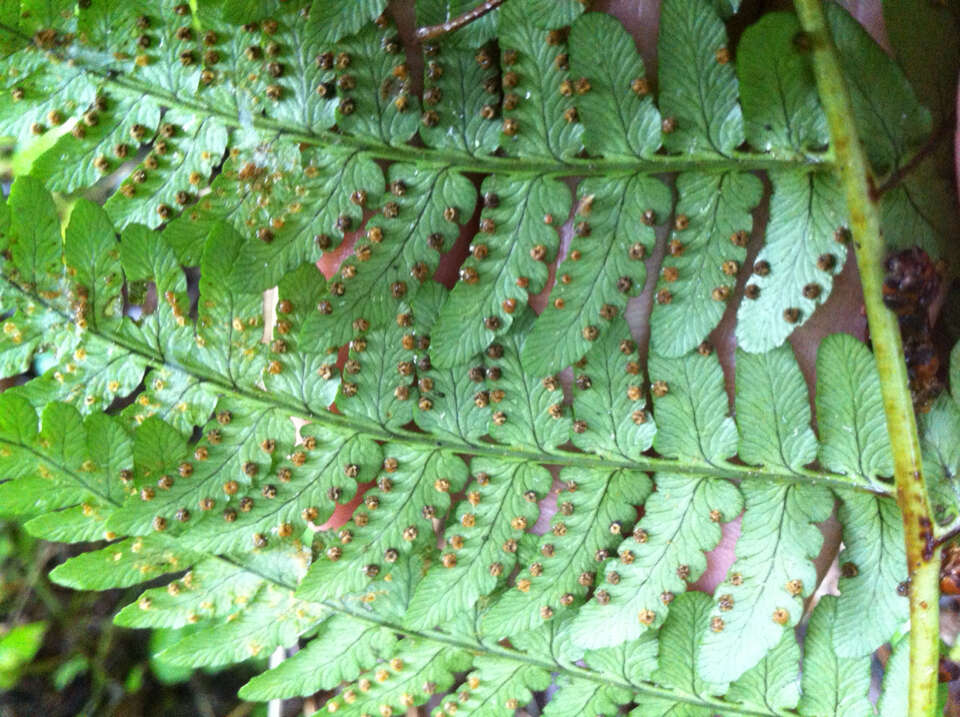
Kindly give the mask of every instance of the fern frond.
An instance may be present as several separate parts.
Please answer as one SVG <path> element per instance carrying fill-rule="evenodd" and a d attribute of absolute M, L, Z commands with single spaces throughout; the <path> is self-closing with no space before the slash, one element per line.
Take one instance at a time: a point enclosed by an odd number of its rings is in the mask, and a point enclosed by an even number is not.
<path fill-rule="evenodd" d="M 892 456 L 872 352 L 852 336 L 830 335 L 818 347 L 815 427 L 799 362 L 786 341 L 825 302 L 846 259 L 846 211 L 798 22 L 785 12 L 764 16 L 732 44 L 723 21 L 738 3 L 668 0 L 662 7 L 656 89 L 630 36 L 616 20 L 571 0 L 514 0 L 424 47 L 424 76 L 381 0 L 17 3 L 18 13 L 0 7 L 0 132 L 38 155 L 0 204 L 0 378 L 22 375 L 0 398 L 0 510 L 40 537 L 68 542 L 108 540 L 53 570 L 54 580 L 79 589 L 108 589 L 181 573 L 119 612 L 118 625 L 188 631 L 161 655 L 170 665 L 225 666 L 300 643 L 302 650 L 242 688 L 244 699 L 264 700 L 329 691 L 328 711 L 392 715 L 435 699 L 438 711 L 505 715 L 555 685 L 546 714 L 674 714 L 865 714 L 870 653 L 902 630 L 908 604 L 895 593 L 906 576 L 901 517 L 891 497 Z M 842 9 L 829 10 L 871 160 L 888 177 L 910 164 L 930 130 L 929 116 L 903 75 Z M 929 166 L 878 198 L 892 245 L 942 246 L 951 211 L 937 207 Z M 950 386 L 922 419 L 937 520 L 945 527 L 957 514 L 958 355 Z M 837 497 L 843 533 L 841 594 L 815 607 L 801 657 L 793 632 L 818 581 L 813 562 Z M 743 513 L 736 561 L 713 599 L 692 589 L 727 524 Z M 734 372 L 710 344 L 722 317 L 737 314 Z M 459 0 L 426 0 L 416 6 L 420 24 L 444 22 L 470 6 Z M 902 641 L 891 659 L 882 711 L 900 710 Z M 470 239 L 453 288 L 436 271 Z M 549 289 L 547 308 L 536 316 L 528 299 Z M 539 537 L 533 527 L 555 500 L 558 508 Z M 629 303 L 646 285 L 656 300 Z"/>

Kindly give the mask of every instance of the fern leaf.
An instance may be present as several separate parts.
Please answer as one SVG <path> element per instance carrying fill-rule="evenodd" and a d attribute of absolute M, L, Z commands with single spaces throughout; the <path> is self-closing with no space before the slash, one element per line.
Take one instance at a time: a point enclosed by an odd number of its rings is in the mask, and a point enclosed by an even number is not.
<path fill-rule="evenodd" d="M 660 218 L 669 214 L 670 198 L 667 188 L 658 180 L 641 175 L 618 178 L 587 178 L 578 188 L 579 199 L 574 223 L 574 236 L 567 256 L 557 269 L 558 281 L 552 290 L 548 306 L 534 324 L 524 348 L 523 361 L 535 375 L 552 373 L 579 360 L 599 337 L 610 330 L 612 318 L 624 312 L 628 298 L 642 290 L 646 277 L 645 266 L 641 260 L 653 247 L 655 239 L 649 212 Z"/>
<path fill-rule="evenodd" d="M 752 223 L 750 212 L 760 203 L 763 187 L 755 176 L 739 173 L 713 175 L 684 173 L 677 178 L 677 187 L 680 198 L 676 208 L 677 216 L 658 284 L 655 307 L 651 317 L 651 347 L 663 356 L 679 356 L 697 347 L 718 324 L 725 311 L 746 254 L 745 246 Z"/>
<path fill-rule="evenodd" d="M 715 605 L 710 617 L 710 628 L 704 635 L 697 669 L 707 679 L 720 682 L 736 679 L 759 662 L 780 641 L 785 629 L 798 623 L 802 614 L 802 598 L 814 590 L 817 572 L 810 561 L 819 553 L 823 539 L 819 530 L 812 524 L 826 520 L 833 508 L 832 496 L 826 489 L 804 483 L 788 486 L 772 486 L 748 481 L 742 485 L 745 502 L 745 513 L 737 548 L 737 557 L 727 578 L 717 587 Z"/>
<path fill-rule="evenodd" d="M 39 180 L 25 175 L 13 183 L 7 201 L 11 218 L 7 239 L 7 244 L 14 273 L 9 275 L 20 284 L 25 285 L 38 292 L 57 292 L 60 272 L 61 239 L 59 218 L 51 196 Z"/>
<path fill-rule="evenodd" d="M 86 514 L 96 518 L 97 507 L 117 500 L 120 491 L 115 483 L 116 477 L 107 473 L 112 463 L 111 448 L 124 451 L 122 430 L 107 419 L 90 417 L 88 424 L 74 407 L 61 403 L 51 403 L 44 408 L 38 425 L 35 409 L 20 396 L 10 392 L 0 404 L 11 421 L 23 421 L 19 426 L 0 426 L 0 441 L 3 445 L 5 469 L 9 465 L 7 476 L 19 479 L 0 484 L 0 503 L 5 514 L 30 516 L 76 505 L 86 501 Z M 103 440 L 103 445 L 90 444 L 92 433 L 92 440 Z M 97 464 L 95 458 L 107 464 Z M 126 456 L 118 456 L 122 462 Z"/>
<path fill-rule="evenodd" d="M 838 657 L 853 658 L 868 655 L 888 640 L 909 618 L 909 601 L 898 594 L 899 586 L 906 578 L 907 559 L 904 548 L 903 519 L 895 502 L 888 498 L 838 491 L 841 501 L 839 517 L 843 527 L 844 550 L 838 555 L 841 566 L 840 593 L 832 619 L 833 649 Z M 867 609 L 874 617 L 865 624 L 862 617 Z"/>
<path fill-rule="evenodd" d="M 885 667 L 881 693 L 877 706 L 880 717 L 893 717 L 904 714 L 908 709 L 909 677 L 909 642 L 908 635 L 903 635 L 894 647 Z"/>
<path fill-rule="evenodd" d="M 93 185 L 103 177 L 105 173 L 118 169 L 126 157 L 135 155 L 139 142 L 131 142 L 131 132 L 134 126 L 149 128 L 151 136 L 160 123 L 160 108 L 152 101 L 143 102 L 142 98 L 124 97 L 112 103 L 96 118 L 96 122 L 89 126 L 90 117 L 75 124 L 72 131 L 61 135 L 54 146 L 37 158 L 33 166 L 34 175 L 45 182 L 48 188 L 65 193 L 69 193 Z"/>
<path fill-rule="evenodd" d="M 578 3 L 567 0 L 557 3 L 547 3 L 540 0 L 523 0 L 500 7 L 501 19 L 499 41 L 507 67 L 504 75 L 503 134 L 500 145 L 508 155 L 563 160 L 571 157 L 581 149 L 582 128 L 572 98 L 560 92 L 561 83 L 569 78 L 569 59 L 565 43 L 541 28 L 545 25 L 553 27 L 569 24 L 573 17 L 557 16 L 551 6 L 583 9 Z M 511 50 L 515 51 L 516 61 L 511 65 L 505 53 Z M 538 18 L 538 6 L 547 11 Z"/>
<path fill-rule="evenodd" d="M 710 611 L 710 597 L 702 593 L 691 592 L 679 596 L 672 607 L 668 618 L 661 629 L 659 666 L 653 676 L 654 682 L 665 687 L 679 689 L 694 700 L 724 693 L 728 687 L 725 683 L 711 683 L 704 680 L 701 671 L 696 669 L 701 637 L 707 628 L 706 621 Z M 664 716 L 704 717 L 714 713 L 713 709 L 694 704 L 677 703 L 665 696 L 641 693 L 636 695 L 637 708 L 631 714 L 637 717 L 641 715 Z"/>
<path fill-rule="evenodd" d="M 488 349 L 488 377 L 491 370 L 499 370 L 501 377 L 495 383 L 496 387 L 490 394 L 492 413 L 489 434 L 504 445 L 533 447 L 548 453 L 569 439 L 571 423 L 563 404 L 562 391 L 555 377 L 548 377 L 538 382 L 523 362 L 524 348 L 533 318 L 532 312 L 525 310 L 523 315 L 514 324 L 513 330 Z"/>
<path fill-rule="evenodd" d="M 670 0 L 662 5 L 658 45 L 660 109 L 664 119 L 664 147 L 673 152 L 705 151 L 722 155 L 728 154 L 744 141 L 743 116 L 737 100 L 738 84 L 727 46 L 727 37 L 722 21 L 710 5 L 702 0 Z"/>
<path fill-rule="evenodd" d="M 378 481 L 377 488 L 366 492 L 364 500 L 364 508 L 354 513 L 352 524 L 341 531 L 339 541 L 331 535 L 331 546 L 311 567 L 297 593 L 305 599 L 320 601 L 359 591 L 374 578 L 383 579 L 389 575 L 395 562 L 430 547 L 436 542 L 432 529 L 432 518 L 443 516 L 450 505 L 450 495 L 462 490 L 467 479 L 466 465 L 457 456 L 437 451 L 427 451 L 393 442 L 382 447 L 386 456 L 385 473 Z"/>
<path fill-rule="evenodd" d="M 428 146 L 440 149 L 446 149 L 480 157 L 491 153 L 499 146 L 501 125 L 496 118 L 496 110 L 500 100 L 500 80 L 494 63 L 479 63 L 475 52 L 469 49 L 461 49 L 456 45 L 463 40 L 464 32 L 458 32 L 450 39 L 436 46 L 429 56 L 424 81 L 424 102 L 427 113 L 435 112 L 437 121 L 433 121 L 434 115 L 428 114 L 427 122 L 421 122 L 420 135 Z M 491 13 L 465 28 L 468 33 L 495 14 Z M 471 212 L 464 212 L 462 216 L 467 217 Z M 418 3 L 418 13 L 422 3 Z"/>
<path fill-rule="evenodd" d="M 333 615 L 322 623 L 317 633 L 308 645 L 278 666 L 255 677 L 240 689 L 239 697 L 252 701 L 264 701 L 310 695 L 322 690 L 332 690 L 345 681 L 355 681 L 364 672 L 373 668 L 379 656 L 392 652 L 397 639 L 393 633 L 377 625 L 365 625 L 343 615 Z"/>
<path fill-rule="evenodd" d="M 874 42 L 860 24 L 844 9 L 838 6 L 830 6 L 825 12 L 843 71 L 849 79 L 848 84 L 855 118 L 871 165 L 879 174 L 898 167 L 909 151 L 921 145 L 931 128 L 931 117 L 929 111 L 921 105 L 903 72 L 893 59 Z M 876 102 L 878 97 L 884 97 L 884 102 Z"/>
<path fill-rule="evenodd" d="M 535 523 L 539 513 L 536 501 L 544 497 L 551 484 L 551 476 L 546 469 L 535 464 L 478 457 L 471 462 L 471 469 L 476 481 L 467 486 L 468 500 L 460 503 L 447 531 L 463 537 L 460 550 L 451 542 L 449 551 L 444 553 L 441 566 L 429 571 L 417 587 L 406 616 L 406 624 L 416 628 L 428 628 L 441 624 L 474 605 L 478 598 L 493 591 L 497 584 L 509 575 L 517 560 L 517 543 L 527 527 Z M 444 594 L 444 601 L 435 600 L 438 594 Z"/>
<path fill-rule="evenodd" d="M 488 432 L 489 411 L 484 402 L 488 394 L 483 393 L 489 387 L 495 388 L 494 373 L 489 376 L 490 381 L 485 384 L 483 379 L 488 378 L 481 355 L 473 356 L 466 364 L 441 369 L 432 361 L 426 362 L 422 359 L 432 356 L 419 348 L 432 342 L 430 333 L 446 295 L 445 287 L 433 281 L 421 286 L 413 300 L 414 331 L 418 349 L 418 392 L 427 402 L 419 402 L 415 420 L 420 428 L 437 436 L 472 445 Z"/>
<path fill-rule="evenodd" d="M 792 631 L 785 631 L 779 643 L 755 666 L 743 674 L 731 686 L 725 697 L 728 701 L 755 705 L 774 713 L 795 708 L 800 698 L 800 667 L 801 661 L 800 648 Z"/>
<path fill-rule="evenodd" d="M 788 13 L 769 13 L 744 32 L 737 49 L 737 72 L 740 84 L 747 142 L 757 149 L 803 152 L 828 144 L 826 120 L 819 102 L 809 57 L 801 52 L 794 41 L 800 31 L 800 25 L 795 15 Z"/>
<path fill-rule="evenodd" d="M 365 714 L 391 714 L 427 702 L 433 694 L 446 692 L 454 683 L 454 673 L 465 671 L 475 659 L 468 652 L 435 642 L 414 640 L 408 638 L 396 644 L 395 657 L 346 686 L 337 696 L 326 703 L 326 710 L 356 717 Z"/>
<path fill-rule="evenodd" d="M 147 132 L 158 132 L 150 146 L 151 150 L 116 193 L 103 205 L 113 221 L 120 227 L 136 221 L 154 228 L 160 226 L 178 210 L 197 201 L 199 193 L 207 186 L 208 179 L 219 164 L 228 143 L 228 131 L 217 118 L 206 118 L 195 114 L 171 110 L 164 114 L 162 124 L 147 124 L 148 117 L 142 117 L 140 122 L 128 125 L 128 120 L 115 130 L 109 141 L 129 141 L 129 136 L 139 134 L 140 128 L 134 128 L 136 124 L 150 128 Z M 116 158 L 119 144 L 93 158 L 106 157 L 110 163 L 121 164 Z M 140 102 L 140 94 L 120 102 Z M 127 133 L 119 132 L 126 127 Z M 128 152 L 136 150 L 135 145 Z M 190 206 L 188 212 L 195 211 Z"/>
<path fill-rule="evenodd" d="M 577 365 L 573 407 L 574 417 L 572 441 L 579 448 L 615 459 L 637 460 L 651 447 L 656 430 L 655 422 L 647 409 L 647 403 L 642 391 L 641 366 L 627 323 L 616 318 L 606 333 Z"/>
<path fill-rule="evenodd" d="M 338 69 L 338 96 L 342 98 L 337 110 L 337 123 L 343 130 L 375 139 L 387 145 L 404 143 L 416 132 L 418 123 L 417 98 L 409 94 L 407 81 L 399 67 L 407 67 L 401 47 L 394 37 L 396 29 L 389 25 L 384 31 L 373 25 L 368 25 L 355 36 L 343 39 L 336 47 L 349 57 L 346 68 Z M 343 78 L 348 76 L 353 80 L 344 83 Z M 396 101 L 403 97 L 407 104 Z"/>
<path fill-rule="evenodd" d="M 528 294 L 539 293 L 545 286 L 548 274 L 547 262 L 555 255 L 559 240 L 553 224 L 559 225 L 569 213 L 571 200 L 568 188 L 556 180 L 540 176 L 518 177 L 494 175 L 484 180 L 481 191 L 485 199 L 480 221 L 490 220 L 490 233 L 484 233 L 474 248 L 474 256 L 466 261 L 460 271 L 461 280 L 450 294 L 431 333 L 432 359 L 439 366 L 447 368 L 465 363 L 469 358 L 485 349 L 494 338 L 506 332 L 514 322 L 514 312 L 522 307 Z"/>
<path fill-rule="evenodd" d="M 661 454 L 670 457 L 680 457 L 713 463 L 736 454 L 737 430 L 734 421 L 728 414 L 722 371 L 714 353 L 708 356 L 691 354 L 678 359 L 667 359 L 652 353 L 647 364 L 653 388 L 655 414 L 659 429 L 654 440 L 654 447 Z"/>
<path fill-rule="evenodd" d="M 330 43 L 355 33 L 371 20 L 381 14 L 386 6 L 386 0 L 363 0 L 359 3 L 352 0 L 313 0 L 309 14 L 311 30 L 317 34 L 320 41 Z"/>
<path fill-rule="evenodd" d="M 957 489 L 954 477 L 960 473 L 960 450 L 955 439 L 960 429 L 960 406 L 950 397 L 941 395 L 933 404 L 927 414 L 921 415 L 920 421 L 924 467 L 929 474 L 926 478 L 930 489 L 935 517 L 939 523 L 946 524 L 957 512 Z"/>
<path fill-rule="evenodd" d="M 125 539 L 98 550 L 84 553 L 69 559 L 51 571 L 50 576 L 54 582 L 74 589 L 99 590 L 132 586 L 170 573 L 182 571 L 201 558 L 203 554 L 192 552 L 172 542 L 165 536 L 146 536 Z"/>
<path fill-rule="evenodd" d="M 467 683 L 471 688 L 461 706 L 470 714 L 486 717 L 506 715 L 516 711 L 518 707 L 528 704 L 533 697 L 532 690 L 545 690 L 551 683 L 550 673 L 541 667 L 520 662 L 509 662 L 497 659 L 492 656 L 479 656 L 473 660 L 473 670 L 467 675 Z"/>
<path fill-rule="evenodd" d="M 396 163 L 389 170 L 390 194 L 386 196 L 382 209 L 383 217 L 372 218 L 367 225 L 366 236 L 356 243 L 354 257 L 345 261 L 331 285 L 330 308 L 328 313 L 316 311 L 308 321 L 306 330 L 311 338 L 326 346 L 339 346 L 352 338 L 346 330 L 350 325 L 347 319 L 365 318 L 373 328 L 394 324 L 402 298 L 409 301 L 417 286 L 436 270 L 440 254 L 451 246 L 458 234 L 457 217 L 466 218 L 472 214 L 476 198 L 475 187 L 464 177 L 455 171 L 424 172 L 413 165 Z"/>
<path fill-rule="evenodd" d="M 292 598 L 289 591 L 265 585 L 234 619 L 229 615 L 223 623 L 210 625 L 191 633 L 157 655 L 163 662 L 182 667 L 221 666 L 268 654 L 278 647 L 286 647 L 294 644 L 298 636 L 318 624 L 324 617 L 324 608 Z M 212 639 L 213 634 L 219 635 L 217 639 Z"/>
<path fill-rule="evenodd" d="M 821 442 L 819 460 L 831 470 L 872 480 L 880 476 L 888 476 L 893 474 L 892 456 L 882 407 L 879 380 L 870 352 L 864 345 L 848 334 L 836 334 L 824 338 L 818 350 L 816 399 L 817 421 Z"/>
<path fill-rule="evenodd" d="M 262 376 L 267 392 L 288 396 L 307 411 L 316 414 L 322 413 L 334 402 L 341 379 L 332 355 L 321 350 L 305 336 L 305 326 L 319 301 L 326 295 L 326 286 L 314 265 L 305 263 L 282 279 L 278 287 L 276 308 L 277 320 L 273 327 L 273 339 L 270 344 L 272 360 L 278 362 L 279 372 L 266 371 Z"/>
<path fill-rule="evenodd" d="M 633 40 L 615 19 L 599 13 L 588 13 L 574 23 L 570 33 L 571 75 L 576 78 L 587 78 L 588 84 L 578 82 L 560 91 L 577 92 L 576 106 L 584 125 L 583 144 L 590 152 L 608 157 L 621 156 L 649 156 L 659 149 L 661 141 L 661 116 L 652 99 L 652 88 Z M 599 36 L 604 38 L 604 44 L 596 43 Z"/>
<path fill-rule="evenodd" d="M 846 658 L 838 656 L 834 650 L 837 600 L 832 596 L 824 596 L 817 605 L 810 619 L 804 642 L 802 694 L 798 707 L 799 714 L 806 716 L 847 716 L 863 717 L 874 714 L 872 706 L 867 699 L 870 683 L 870 660 L 866 657 Z"/>
<path fill-rule="evenodd" d="M 732 519 L 741 512 L 742 499 L 736 487 L 726 481 L 710 478 L 695 479 L 661 473 L 656 476 L 657 489 L 644 504 L 644 514 L 631 537 L 623 541 L 618 548 L 619 560 L 607 561 L 607 571 L 592 600 L 579 611 L 573 623 L 572 638 L 580 647 L 595 649 L 614 646 L 640 637 L 663 624 L 673 606 L 674 599 L 686 590 L 688 582 L 697 580 L 706 568 L 705 552 L 714 548 L 721 538 L 720 522 Z"/>
<path fill-rule="evenodd" d="M 841 243 L 845 236 L 842 226 L 846 220 L 841 196 L 836 181 L 828 176 L 770 172 L 773 189 L 765 246 L 758 254 L 749 278 L 744 301 L 737 312 L 737 344 L 748 352 L 764 352 L 782 344 L 791 333 L 810 318 L 817 306 L 827 299 L 832 289 L 833 274 L 841 270 L 846 258 L 846 247 Z"/>
<path fill-rule="evenodd" d="M 162 587 L 147 589 L 136 602 L 126 606 L 114 618 L 115 623 L 124 627 L 180 628 L 199 621 L 219 620 L 227 618 L 237 607 L 249 604 L 265 584 L 265 580 L 241 566 L 233 565 L 219 559 L 208 559 L 200 562 L 180 578 Z"/>
<path fill-rule="evenodd" d="M 619 686 L 603 685 L 589 680 L 578 680 L 565 675 L 557 681 L 557 690 L 542 713 L 548 717 L 571 717 L 588 714 L 597 716 L 610 717 L 619 714 L 620 706 L 631 701 L 631 692 Z"/>
<path fill-rule="evenodd" d="M 738 352 L 736 363 L 738 392 L 736 398 L 736 412 L 740 437 L 739 455 L 746 463 L 781 467 L 789 472 L 796 472 L 815 460 L 817 453 L 817 442 L 810 425 L 810 410 L 806 385 L 791 349 L 786 346 L 761 354 Z"/>
<path fill-rule="evenodd" d="M 584 660 L 591 668 L 612 679 L 617 679 L 629 684 L 636 684 L 650 681 L 653 673 L 658 668 L 659 634 L 648 630 L 638 639 L 626 642 L 619 646 L 605 649 L 585 651 Z M 566 625 L 570 625 L 572 621 L 568 621 Z"/>
<path fill-rule="evenodd" d="M 484 633 L 500 636 L 515 635 L 535 628 L 546 619 L 563 617 L 582 600 L 596 576 L 596 564 L 614 549 L 619 533 L 628 531 L 635 517 L 634 505 L 641 505 L 651 490 L 650 480 L 644 475 L 629 471 L 617 471 L 611 474 L 581 469 L 568 468 L 561 472 L 560 479 L 567 483 L 567 490 L 557 495 L 559 510 L 551 522 L 551 530 L 540 539 L 538 555 L 515 580 L 514 589 L 504 594 L 484 617 Z"/>
<path fill-rule="evenodd" d="M 65 234 L 63 258 L 75 281 L 87 288 L 87 304 L 89 308 L 89 323 L 95 327 L 102 320 L 114 324 L 121 316 L 123 307 L 120 250 L 112 224 L 103 209 L 97 204 L 81 199 L 73 207 Z"/>
<path fill-rule="evenodd" d="M 417 397 L 417 388 L 409 386 L 415 368 L 413 347 L 409 347 L 405 339 L 408 334 L 408 324 L 412 323 L 408 304 L 404 302 L 395 305 L 398 319 L 387 322 L 383 316 L 373 318 L 380 326 L 366 330 L 368 319 L 364 316 L 355 320 L 357 335 L 350 343 L 351 348 L 344 369 L 337 406 L 347 415 L 370 420 L 389 429 L 398 429 L 412 420 Z"/>

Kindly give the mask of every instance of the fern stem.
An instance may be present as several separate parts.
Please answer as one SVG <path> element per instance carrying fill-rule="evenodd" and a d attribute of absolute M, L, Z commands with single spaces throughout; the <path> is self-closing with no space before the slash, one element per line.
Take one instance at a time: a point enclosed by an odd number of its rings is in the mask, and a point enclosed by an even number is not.
<path fill-rule="evenodd" d="M 97 75 L 103 83 L 136 98 L 151 97 L 160 105 L 217 118 L 223 125 L 233 127 L 253 127 L 267 134 L 275 134 L 298 143 L 314 146 L 335 146 L 356 148 L 367 152 L 377 159 L 426 165 L 441 168 L 454 167 L 458 172 L 488 174 L 499 173 L 586 177 L 642 173 L 646 174 L 694 171 L 706 173 L 737 171 L 767 171 L 787 168 L 814 171 L 830 171 L 834 169 L 831 153 L 817 154 L 787 154 L 742 152 L 735 151 L 726 156 L 710 153 L 693 153 L 681 155 L 658 154 L 635 158 L 621 157 L 610 159 L 596 157 L 559 160 L 479 156 L 407 144 L 388 145 L 370 138 L 358 137 L 332 131 L 312 131 L 307 128 L 292 129 L 290 124 L 264 117 L 243 120 L 219 106 L 212 106 L 191 98 L 184 98 L 123 75 L 105 75 L 91 70 L 90 74 Z"/>
<path fill-rule="evenodd" d="M 332 611 L 366 623 L 380 626 L 400 635 L 443 644 L 478 655 L 490 655 L 539 667 L 550 672 L 564 673 L 579 679 L 585 679 L 605 685 L 614 685 L 633 692 L 657 696 L 671 701 L 712 708 L 723 714 L 738 714 L 768 717 L 774 715 L 786 717 L 795 713 L 781 710 L 760 711 L 712 697 L 661 687 L 649 682 L 630 682 L 608 673 L 600 673 L 593 670 L 528 654 L 494 643 L 465 639 L 435 629 L 418 630 L 393 622 L 369 609 L 356 609 L 343 602 L 329 600 L 317 603 Z M 241 568 L 285 590 L 295 591 L 297 587 L 253 567 L 249 566 L 233 557 L 217 556 L 221 560 L 233 566 Z"/>
<path fill-rule="evenodd" d="M 801 25 L 811 41 L 813 68 L 830 130 L 831 141 L 850 216 L 850 225 L 879 376 L 889 436 L 893 452 L 897 500 L 903 516 L 909 575 L 911 580 L 910 597 L 911 630 L 910 632 L 909 717 L 929 717 L 936 713 L 937 668 L 939 652 L 938 584 L 940 556 L 933 543 L 931 512 L 925 483 L 923 479 L 920 449 L 900 334 L 894 314 L 885 307 L 882 300 L 883 264 L 886 252 L 881 233 L 878 207 L 873 191 L 873 175 L 862 147 L 854 120 L 853 107 L 820 0 L 794 0 Z"/>
<path fill-rule="evenodd" d="M 154 367 L 163 366 L 214 386 L 220 391 L 266 407 L 280 408 L 315 423 L 364 434 L 379 441 L 443 450 L 468 456 L 484 456 L 540 463 L 549 466 L 572 466 L 600 470 L 627 469 L 648 472 L 661 471 L 739 480 L 759 479 L 782 483 L 789 482 L 817 483 L 827 487 L 885 496 L 890 494 L 883 485 L 839 474 L 806 469 L 792 471 L 772 469 L 765 466 L 751 466 L 721 461 L 711 462 L 691 458 L 673 459 L 652 456 L 633 461 L 604 458 L 599 455 L 562 450 L 551 453 L 492 443 L 464 443 L 436 439 L 429 434 L 405 429 L 389 430 L 373 422 L 327 411 L 318 412 L 299 402 L 288 400 L 252 387 L 239 386 L 225 381 L 223 376 L 206 370 L 203 365 L 184 365 L 133 341 L 122 332 L 101 331 L 93 324 L 86 331 L 113 345 L 122 347 Z M 8 290 L 22 294 L 31 301 L 41 305 L 49 315 L 58 314 L 64 322 L 72 322 L 72 317 L 38 295 L 29 292 L 7 277 L 0 275 L 0 281 Z"/>

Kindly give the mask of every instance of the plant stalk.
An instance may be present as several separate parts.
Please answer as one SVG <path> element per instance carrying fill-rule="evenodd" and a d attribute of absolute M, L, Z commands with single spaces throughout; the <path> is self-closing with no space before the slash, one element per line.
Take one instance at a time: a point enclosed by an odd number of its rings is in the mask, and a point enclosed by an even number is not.
<path fill-rule="evenodd" d="M 903 516 L 910 586 L 910 655 L 908 713 L 910 717 L 932 717 L 936 711 L 937 672 L 939 653 L 938 585 L 940 552 L 933 542 L 931 513 L 922 467 L 918 435 L 899 328 L 894 314 L 883 305 L 882 288 L 886 250 L 881 233 L 879 212 L 873 190 L 874 180 L 854 122 L 853 106 L 842 72 L 836 48 L 831 37 L 820 0 L 794 0 L 799 20 L 810 41 L 813 68 L 828 124 L 837 167 L 846 198 L 855 253 L 862 285 L 867 316 L 879 376 L 886 420 L 893 454 L 897 501 Z"/>

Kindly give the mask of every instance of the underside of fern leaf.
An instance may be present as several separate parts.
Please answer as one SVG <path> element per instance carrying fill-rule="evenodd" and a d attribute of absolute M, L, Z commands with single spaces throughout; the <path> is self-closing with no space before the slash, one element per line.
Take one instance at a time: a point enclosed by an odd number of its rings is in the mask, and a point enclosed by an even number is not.
<path fill-rule="evenodd" d="M 813 412 L 804 375 L 788 339 L 821 308 L 847 259 L 847 212 L 803 34 L 792 13 L 767 13 L 731 44 L 724 21 L 738 3 L 664 0 L 654 79 L 620 21 L 574 0 L 514 0 L 422 46 L 410 42 L 412 7 L 385 14 L 383 1 L 24 2 L 0 13 L 0 133 L 34 158 L 0 205 L 0 378 L 19 377 L 0 397 L 0 511 L 44 539 L 94 544 L 53 571 L 55 581 L 97 591 L 171 576 L 116 615 L 120 626 L 193 630 L 162 654 L 171 665 L 219 667 L 301 644 L 302 650 L 242 688 L 246 700 L 325 694 L 330 712 L 389 715 L 439 698 L 443 713 L 508 714 L 550 687 L 548 714 L 699 714 L 870 714 L 870 654 L 902 634 L 909 606 L 897 593 L 907 571 L 880 382 L 869 347 L 848 333 L 831 334 L 818 345 Z M 855 117 L 875 172 L 887 178 L 923 162 L 932 122 L 901 70 L 844 11 L 830 4 L 828 18 L 854 94 Z M 945 530 L 956 514 L 957 356 L 951 390 L 936 399 L 923 427 Z M 892 190 L 879 200 L 888 221 L 923 226 L 922 246 L 933 258 L 950 252 L 929 207 Z M 835 512 L 844 534 L 839 595 L 814 603 L 822 525 Z M 737 521 L 736 559 L 712 596 L 694 589 L 726 525 Z M 449 23 L 471 7 L 456 0 L 421 0 L 415 10 L 421 24 Z M 891 678 L 884 699 L 894 705 L 904 687 Z M 803 656 L 793 627 L 806 629 Z M 918 171 L 914 193 L 929 191 Z"/>

